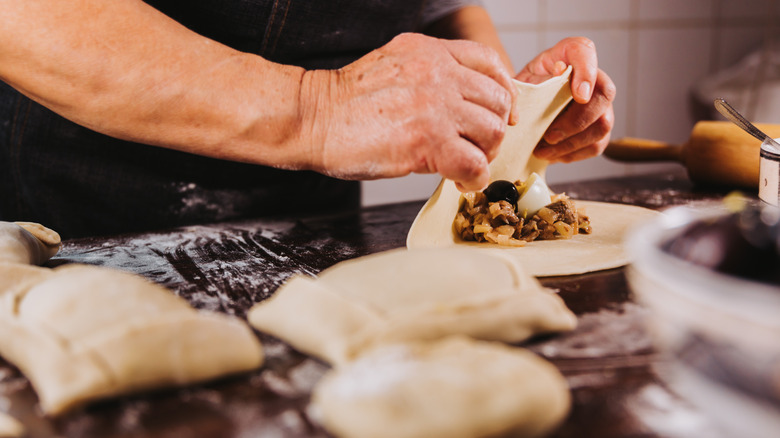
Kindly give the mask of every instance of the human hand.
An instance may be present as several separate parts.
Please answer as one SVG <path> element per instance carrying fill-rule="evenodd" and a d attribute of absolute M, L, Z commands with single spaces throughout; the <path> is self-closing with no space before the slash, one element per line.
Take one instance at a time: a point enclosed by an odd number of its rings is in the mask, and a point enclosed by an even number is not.
<path fill-rule="evenodd" d="M 617 90 L 609 76 L 598 68 L 595 46 L 588 38 L 575 37 L 564 39 L 551 48 L 543 52 L 528 64 L 516 77 L 519 81 L 534 83 L 538 83 L 551 76 L 559 75 L 565 70 L 567 65 L 572 65 L 573 71 L 571 82 L 573 101 L 556 119 L 550 126 L 533 153 L 538 157 L 553 162 L 571 162 L 597 156 L 606 148 L 614 122 L 613 101 Z"/>
<path fill-rule="evenodd" d="M 489 182 L 488 163 L 496 156 L 507 125 L 517 123 L 517 89 L 512 83 L 511 76 L 495 51 L 483 45 L 467 41 L 441 40 L 417 34 L 404 34 L 342 69 L 334 71 L 310 71 L 305 74 L 302 85 L 303 125 L 313 140 L 313 170 L 343 179 L 371 179 L 402 176 L 411 173 L 437 173 L 456 182 L 460 190 L 480 190 Z"/>

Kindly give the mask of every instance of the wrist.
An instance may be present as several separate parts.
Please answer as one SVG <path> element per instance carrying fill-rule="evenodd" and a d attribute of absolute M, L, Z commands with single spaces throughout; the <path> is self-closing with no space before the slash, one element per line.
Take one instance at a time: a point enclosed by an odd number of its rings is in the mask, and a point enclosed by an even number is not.
<path fill-rule="evenodd" d="M 298 115 L 303 153 L 306 159 L 306 169 L 323 173 L 327 173 L 326 145 L 330 123 L 330 114 L 332 103 L 330 97 L 332 85 L 336 72 L 328 70 L 306 70 L 301 77 L 298 104 Z"/>
<path fill-rule="evenodd" d="M 241 70 L 225 83 L 225 92 L 219 95 L 229 99 L 229 109 L 226 115 L 223 109 L 222 118 L 227 124 L 220 131 L 225 133 L 225 137 L 220 139 L 217 146 L 209 149 L 224 154 L 215 158 L 246 162 L 290 170 L 312 170 L 311 139 L 311 130 L 308 126 L 307 104 L 303 100 L 305 78 L 307 71 L 302 68 L 273 63 L 254 56 L 248 56 L 247 69 Z"/>

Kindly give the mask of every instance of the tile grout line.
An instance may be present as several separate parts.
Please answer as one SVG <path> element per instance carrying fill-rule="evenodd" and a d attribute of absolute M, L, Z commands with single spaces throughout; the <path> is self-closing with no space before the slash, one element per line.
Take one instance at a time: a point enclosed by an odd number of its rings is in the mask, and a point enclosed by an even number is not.
<path fill-rule="evenodd" d="M 628 46 L 627 63 L 628 63 L 626 108 L 626 135 L 636 137 L 638 102 L 638 85 L 639 39 L 638 30 L 636 24 L 639 20 L 639 0 L 632 0 L 630 7 L 630 17 L 628 29 Z M 632 167 L 624 163 L 624 175 L 633 175 Z"/>
<path fill-rule="evenodd" d="M 709 72 L 710 74 L 717 71 L 720 64 L 720 50 L 718 50 L 721 45 L 722 31 L 722 0 L 715 0 L 713 3 L 711 14 L 713 24 L 712 25 L 710 41 L 710 59 Z"/>
<path fill-rule="evenodd" d="M 548 5 L 547 0 L 539 0 L 538 9 L 538 17 L 539 29 L 537 29 L 537 52 L 540 53 L 546 48 L 547 42 L 547 36 L 548 28 L 547 24 L 548 10 Z"/>

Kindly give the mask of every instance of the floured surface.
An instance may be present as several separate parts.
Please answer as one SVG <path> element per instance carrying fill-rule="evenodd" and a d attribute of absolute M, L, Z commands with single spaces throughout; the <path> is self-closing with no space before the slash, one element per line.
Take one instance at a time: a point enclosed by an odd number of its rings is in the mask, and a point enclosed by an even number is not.
<path fill-rule="evenodd" d="M 423 203 L 416 202 L 373 207 L 342 214 L 253 220 L 128 235 L 69 240 L 50 264 L 81 262 L 116 267 L 145 276 L 168 287 L 196 306 L 244 315 L 252 300 L 262 300 L 295 273 L 316 273 L 342 260 L 403 246 L 408 229 Z M 68 437 L 167 438 L 174 432 L 178 438 L 279 437 L 292 438 L 333 437 L 307 415 L 310 391 L 329 368 L 323 362 L 301 354 L 276 338 L 261 334 L 267 363 L 256 372 L 191 387 L 135 395 L 93 405 L 82 411 L 75 411 L 54 420 L 40 414 L 36 396 L 27 379 L 15 368 L 0 358 L 0 409 L 10 413 L 26 426 L 28 438 Z M 542 278 L 541 283 L 556 290 L 580 320 L 578 328 L 567 334 L 539 338 L 524 344 L 553 362 L 563 373 L 572 388 L 573 408 L 561 427 L 550 433 L 547 438 L 567 438 L 712 436 L 710 428 L 675 421 L 684 402 L 659 380 L 654 365 L 664 361 L 645 348 L 637 352 L 637 345 L 648 346 L 649 336 L 635 318 L 641 316 L 626 285 L 622 268 L 579 275 Z M 636 204 L 652 208 L 721 199 L 723 193 L 692 185 L 681 166 L 679 172 L 555 185 L 554 189 L 577 198 Z M 665 394 L 652 404 L 636 404 L 649 387 Z M 659 430 L 644 421 L 652 417 L 656 425 L 664 423 Z"/>
<path fill-rule="evenodd" d="M 615 309 L 601 309 L 596 312 L 579 315 L 577 331 L 562 334 L 530 349 L 549 359 L 595 359 L 606 357 L 618 357 L 622 354 L 634 354 L 639 355 L 653 353 L 653 347 L 652 340 L 646 332 L 648 310 L 636 304 L 629 302 Z M 614 336 L 618 332 L 622 336 Z"/>
<path fill-rule="evenodd" d="M 66 244 L 60 256 L 69 262 L 92 264 L 133 271 L 169 288 L 186 299 L 196 308 L 243 316 L 250 305 L 266 298 L 289 277 L 296 273 L 312 275 L 335 261 L 354 256 L 354 250 L 300 222 L 271 222 L 261 229 L 243 224 L 196 226 L 182 228 L 163 233 L 153 232 L 114 237 L 108 242 L 97 239 L 82 239 L 91 243 L 89 251 L 74 251 Z M 349 221 L 333 224 L 334 228 L 353 228 L 355 223 Z M 297 247 L 297 251 L 288 250 Z"/>

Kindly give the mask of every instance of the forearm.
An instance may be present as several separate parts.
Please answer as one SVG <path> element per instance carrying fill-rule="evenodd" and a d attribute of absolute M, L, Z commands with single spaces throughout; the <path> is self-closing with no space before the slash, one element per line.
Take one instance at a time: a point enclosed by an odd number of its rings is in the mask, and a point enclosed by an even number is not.
<path fill-rule="evenodd" d="M 0 78 L 35 100 L 70 120 L 111 136 L 218 158 L 291 168 L 311 167 L 305 128 L 301 114 L 300 89 L 304 74 L 303 69 L 271 63 L 259 57 L 238 52 L 190 31 L 139 0 L 125 1 L 77 0 L 65 2 L 54 0 L 17 0 L 6 3 L 0 17 Z"/>
<path fill-rule="evenodd" d="M 423 32 L 428 35 L 446 39 L 464 39 L 482 43 L 496 50 L 503 62 L 513 75 L 514 71 L 510 58 L 502 44 L 490 16 L 484 8 L 477 6 L 466 6 L 447 16 L 432 23 Z"/>

